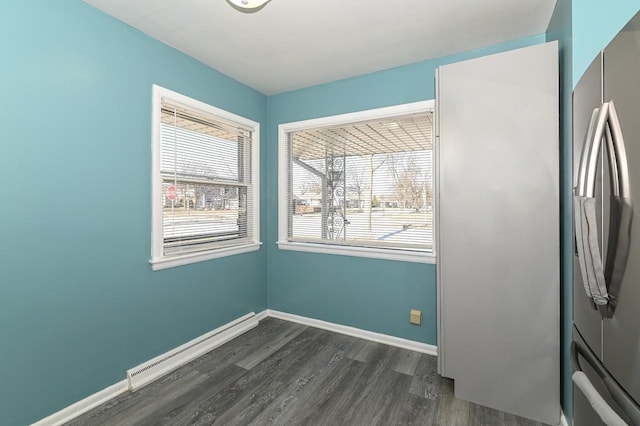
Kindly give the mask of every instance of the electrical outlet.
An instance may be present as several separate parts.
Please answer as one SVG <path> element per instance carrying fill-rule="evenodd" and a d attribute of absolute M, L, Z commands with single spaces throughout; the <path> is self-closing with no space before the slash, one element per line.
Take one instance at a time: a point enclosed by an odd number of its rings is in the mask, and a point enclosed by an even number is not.
<path fill-rule="evenodd" d="M 421 311 L 419 310 L 411 309 L 410 312 L 410 323 L 416 325 L 420 325 L 421 323 Z"/>

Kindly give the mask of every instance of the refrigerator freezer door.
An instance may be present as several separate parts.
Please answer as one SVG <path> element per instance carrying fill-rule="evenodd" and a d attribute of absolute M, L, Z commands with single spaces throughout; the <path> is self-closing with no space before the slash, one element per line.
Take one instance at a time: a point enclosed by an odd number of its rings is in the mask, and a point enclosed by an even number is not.
<path fill-rule="evenodd" d="M 636 203 L 636 212 L 640 203 L 640 13 L 617 36 L 604 51 L 604 101 L 613 100 L 615 104 L 625 142 L 630 175 L 630 185 L 631 199 Z M 636 217 L 631 222 L 629 256 L 617 303 L 617 308 L 612 318 L 603 320 L 603 362 L 605 367 L 636 401 L 640 401 L 640 218 Z"/>
<path fill-rule="evenodd" d="M 574 426 L 603 426 L 602 419 L 608 419 L 607 425 L 637 425 L 640 420 L 640 408 L 629 397 L 623 389 L 615 382 L 580 336 L 578 332 L 574 329 L 571 351 L 571 357 L 574 374 L 574 390 L 573 394 L 574 406 Z M 576 379 L 576 373 L 584 374 L 582 382 Z"/>

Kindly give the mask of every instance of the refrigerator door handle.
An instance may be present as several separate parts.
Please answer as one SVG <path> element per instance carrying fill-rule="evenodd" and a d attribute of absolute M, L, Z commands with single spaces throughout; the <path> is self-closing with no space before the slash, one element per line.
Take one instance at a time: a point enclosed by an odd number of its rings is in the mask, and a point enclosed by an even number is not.
<path fill-rule="evenodd" d="M 604 306 L 608 304 L 609 298 L 599 246 L 595 199 L 595 186 L 599 154 L 603 136 L 605 131 L 608 114 L 608 104 L 604 104 L 599 108 L 594 109 L 582 151 L 574 200 L 574 221 L 576 240 L 577 256 L 585 292 L 595 305 Z"/>
<path fill-rule="evenodd" d="M 599 109 L 595 109 L 593 114 L 591 123 L 587 135 L 587 139 L 582 151 L 580 167 L 585 169 L 579 172 L 579 177 L 583 177 L 578 182 L 577 195 L 586 197 L 593 198 L 595 194 L 595 188 L 598 160 L 602 140 L 604 136 L 609 113 L 609 103 L 604 103 Z"/>
<path fill-rule="evenodd" d="M 613 101 L 609 101 L 608 104 L 608 120 L 609 130 L 611 134 L 613 153 L 617 175 L 616 184 L 618 191 L 614 194 L 623 198 L 630 198 L 630 184 L 626 150 L 622 130 L 616 108 Z M 610 153 L 610 159 L 612 156 Z"/>
<path fill-rule="evenodd" d="M 577 195 L 588 197 L 594 197 L 598 160 L 602 139 L 606 137 L 608 141 L 607 148 L 612 176 L 612 194 L 626 198 L 630 197 L 629 180 L 626 151 L 621 126 L 613 100 L 605 103 L 599 108 L 594 109 L 586 139 L 581 156 L 578 174 Z"/>
<path fill-rule="evenodd" d="M 587 133 L 581 154 L 577 174 L 577 178 L 576 195 L 584 195 L 584 190 L 586 178 L 586 174 L 588 167 L 589 150 L 593 147 L 591 142 L 595 139 L 593 135 L 596 129 L 596 125 L 601 120 L 599 119 L 601 110 L 600 108 L 595 108 L 592 113 Z"/>
<path fill-rule="evenodd" d="M 575 202 L 575 225 L 579 264 L 587 294 L 598 307 L 604 319 L 613 317 L 626 267 L 630 243 L 631 221 L 634 214 L 630 197 L 630 185 L 626 151 L 620 121 L 613 101 L 609 101 L 593 111 L 579 166 Z M 595 187 L 599 155 L 603 137 L 605 140 L 608 154 L 611 188 L 609 234 L 608 239 L 606 264 L 603 269 L 600 248 L 597 237 L 595 206 Z"/>
<path fill-rule="evenodd" d="M 603 421 L 609 426 L 616 425 L 627 425 L 603 399 L 598 393 L 592 383 L 583 372 L 579 362 L 578 355 L 582 356 L 601 379 L 609 394 L 633 426 L 640 426 L 640 407 L 615 380 L 605 368 L 601 364 L 591 350 L 574 340 L 571 344 L 571 360 L 574 371 L 572 379 L 585 395 Z"/>

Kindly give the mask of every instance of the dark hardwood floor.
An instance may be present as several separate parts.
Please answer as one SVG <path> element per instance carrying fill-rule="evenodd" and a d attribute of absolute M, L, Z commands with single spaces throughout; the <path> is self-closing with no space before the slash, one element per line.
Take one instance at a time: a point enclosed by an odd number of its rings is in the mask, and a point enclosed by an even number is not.
<path fill-rule="evenodd" d="M 452 381 L 436 375 L 436 357 L 284 321 L 270 318 L 261 322 L 259 326 L 157 381 L 133 393 L 127 393 L 102 405 L 72 421 L 68 425 L 250 425 L 461 425 L 518 425 L 535 426 L 539 423 L 454 398 Z"/>

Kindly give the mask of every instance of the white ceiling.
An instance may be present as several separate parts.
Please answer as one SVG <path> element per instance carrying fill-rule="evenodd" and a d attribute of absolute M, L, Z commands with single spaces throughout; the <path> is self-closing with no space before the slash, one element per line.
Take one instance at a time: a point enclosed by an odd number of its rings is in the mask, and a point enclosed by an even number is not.
<path fill-rule="evenodd" d="M 267 95 L 279 93 L 474 49 L 545 32 L 557 0 L 273 0 L 257 13 L 243 13 L 230 6 L 226 0 L 83 0 L 95 7 L 237 80 Z"/>

